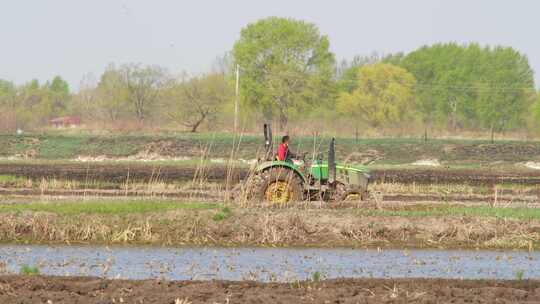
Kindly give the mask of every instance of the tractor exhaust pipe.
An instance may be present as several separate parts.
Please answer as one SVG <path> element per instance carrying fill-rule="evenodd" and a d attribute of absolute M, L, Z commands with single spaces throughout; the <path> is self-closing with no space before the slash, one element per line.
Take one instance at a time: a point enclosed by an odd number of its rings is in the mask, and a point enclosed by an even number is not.
<path fill-rule="evenodd" d="M 265 159 L 268 160 L 272 160 L 273 150 L 273 141 L 272 132 L 270 124 L 264 124 L 265 147 Z"/>
<path fill-rule="evenodd" d="M 335 186 L 336 178 L 336 173 L 335 152 L 335 138 L 332 138 L 329 149 L 328 158 L 328 183 L 333 187 Z"/>

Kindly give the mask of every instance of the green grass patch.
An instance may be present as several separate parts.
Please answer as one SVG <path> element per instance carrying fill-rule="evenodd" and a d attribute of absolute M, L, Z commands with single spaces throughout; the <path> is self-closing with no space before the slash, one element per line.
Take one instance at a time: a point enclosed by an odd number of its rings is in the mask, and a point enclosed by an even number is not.
<path fill-rule="evenodd" d="M 369 216 L 391 216 L 414 217 L 425 217 L 464 216 L 489 217 L 503 218 L 524 219 L 540 219 L 540 208 L 500 208 L 484 206 L 442 206 L 438 207 L 429 207 L 424 209 L 414 210 L 360 210 L 358 214 Z"/>
<path fill-rule="evenodd" d="M 21 275 L 39 275 L 39 273 L 40 273 L 38 268 L 34 266 L 24 265 L 23 265 L 19 271 Z"/>
<path fill-rule="evenodd" d="M 232 212 L 230 208 L 228 207 L 223 207 L 220 211 L 215 214 L 214 215 L 212 219 L 217 222 L 220 221 L 221 221 L 227 218 L 231 215 Z"/>
<path fill-rule="evenodd" d="M 0 205 L 0 212 L 22 212 L 26 211 L 37 212 L 49 212 L 64 215 L 91 214 L 126 214 L 137 213 L 160 212 L 182 209 L 215 209 L 219 207 L 219 204 L 203 203 L 189 203 L 170 201 L 136 200 L 124 200 L 120 201 L 108 200 L 99 200 L 95 201 L 80 201 L 44 202 L 38 202 L 15 204 L 10 204 Z"/>
<path fill-rule="evenodd" d="M 17 184 L 25 182 L 27 179 L 22 177 L 11 175 L 1 175 L 0 173 L 0 184 Z"/>

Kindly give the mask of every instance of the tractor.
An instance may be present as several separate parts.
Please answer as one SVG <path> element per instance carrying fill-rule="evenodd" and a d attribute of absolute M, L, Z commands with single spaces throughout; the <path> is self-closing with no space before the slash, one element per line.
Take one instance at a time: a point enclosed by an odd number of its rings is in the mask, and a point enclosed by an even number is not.
<path fill-rule="evenodd" d="M 297 201 L 329 201 L 364 200 L 367 196 L 367 188 L 370 177 L 369 170 L 364 167 L 347 165 L 336 163 L 335 156 L 335 138 L 331 139 L 328 152 L 327 161 L 323 161 L 323 155 L 319 154 L 308 160 L 304 153 L 301 162 L 280 161 L 276 159 L 273 148 L 273 139 L 270 124 L 264 124 L 265 146 L 265 157 L 257 162 L 256 166 L 243 187 L 248 199 L 273 204 L 280 204 Z"/>

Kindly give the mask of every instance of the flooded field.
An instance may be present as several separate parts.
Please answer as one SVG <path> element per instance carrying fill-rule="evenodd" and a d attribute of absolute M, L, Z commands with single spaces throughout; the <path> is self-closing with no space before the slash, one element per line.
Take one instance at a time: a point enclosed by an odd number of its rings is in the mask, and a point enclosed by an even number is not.
<path fill-rule="evenodd" d="M 355 278 L 435 278 L 458 279 L 540 279 L 540 252 L 510 251 L 424 250 L 297 249 L 289 248 L 195 248 L 54 246 L 36 246 L 2 245 L 0 249 L 0 262 L 5 273 L 18 273 L 23 266 L 38 267 L 40 274 L 66 276 L 95 276 L 120 279 L 150 279 L 157 278 L 171 280 L 251 280 L 265 282 L 290 282 L 314 279 Z"/>

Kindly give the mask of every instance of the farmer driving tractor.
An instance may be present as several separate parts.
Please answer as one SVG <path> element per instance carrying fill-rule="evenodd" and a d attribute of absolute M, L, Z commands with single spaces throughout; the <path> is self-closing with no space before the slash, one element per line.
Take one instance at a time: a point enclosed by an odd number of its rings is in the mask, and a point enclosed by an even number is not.
<path fill-rule="evenodd" d="M 290 137 L 286 135 L 282 137 L 281 143 L 278 147 L 278 150 L 276 158 L 280 161 L 284 161 L 292 163 L 292 159 L 294 159 L 298 157 L 296 154 L 291 151 L 290 151 L 289 147 Z"/>
<path fill-rule="evenodd" d="M 327 160 L 323 159 L 324 155 L 320 153 L 313 159 L 306 159 L 307 154 L 298 155 L 289 150 L 290 139 L 288 135 L 283 136 L 276 155 L 273 146 L 273 138 L 270 124 L 264 124 L 264 140 L 265 156 L 257 161 L 254 173 L 247 178 L 245 182 L 238 185 L 238 190 L 243 190 L 243 197 L 248 200 L 254 200 L 259 202 L 282 203 L 316 199 L 321 199 L 327 201 L 339 201 L 353 199 L 364 199 L 367 195 L 367 188 L 370 176 L 367 168 L 360 166 L 355 166 L 337 163 L 335 159 L 335 138 L 330 139 Z M 304 160 L 300 164 L 295 164 L 292 159 Z"/>

